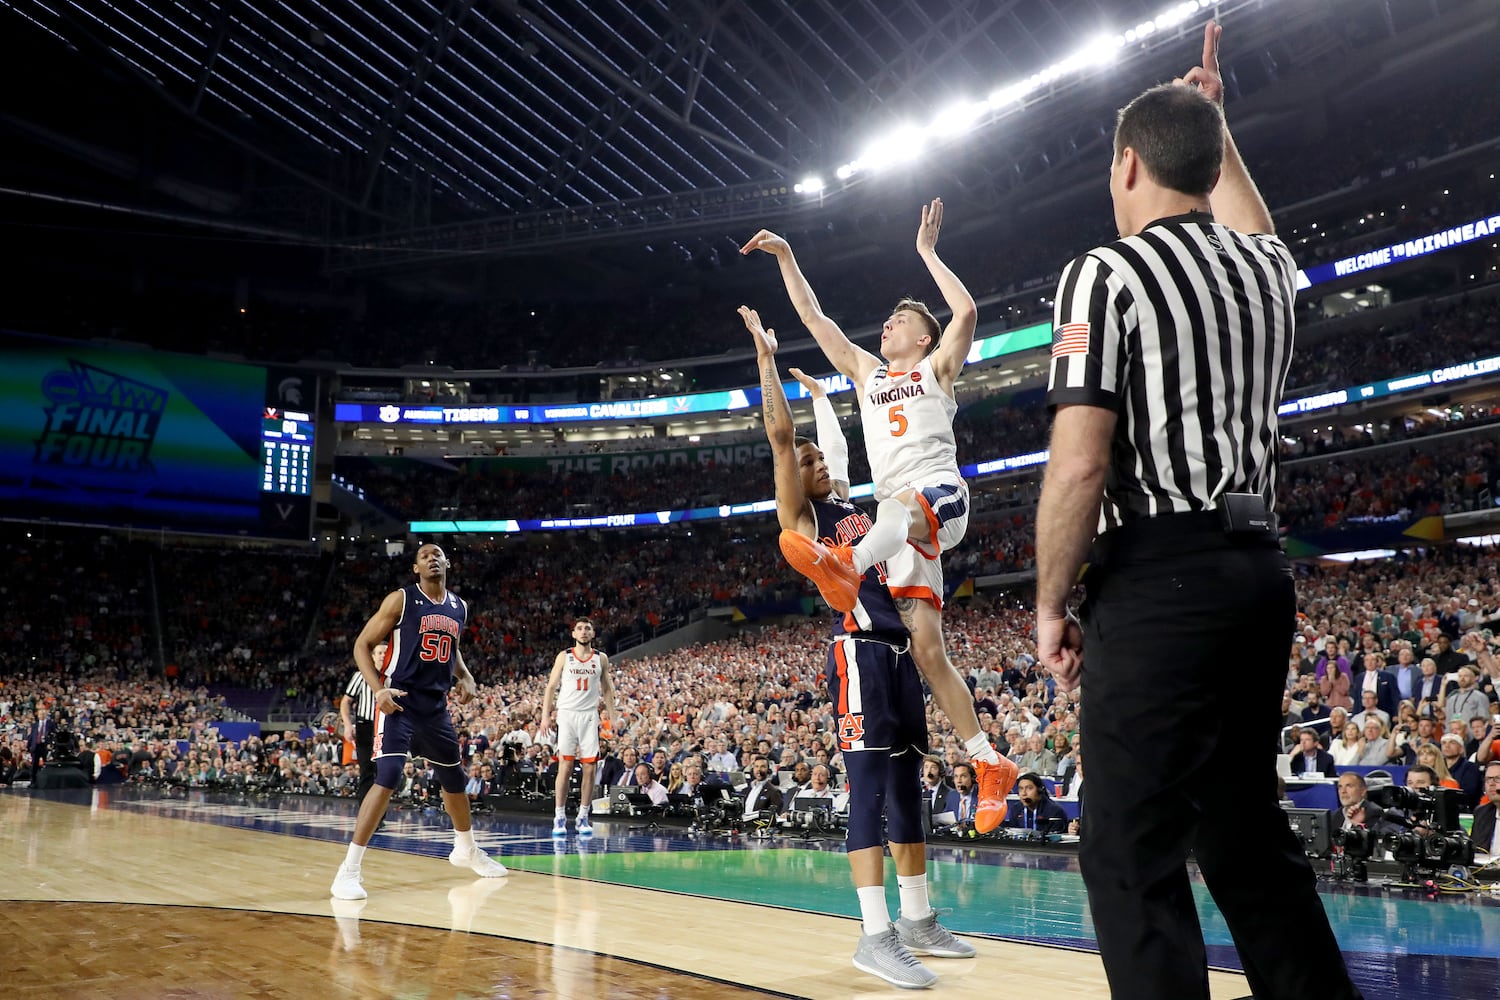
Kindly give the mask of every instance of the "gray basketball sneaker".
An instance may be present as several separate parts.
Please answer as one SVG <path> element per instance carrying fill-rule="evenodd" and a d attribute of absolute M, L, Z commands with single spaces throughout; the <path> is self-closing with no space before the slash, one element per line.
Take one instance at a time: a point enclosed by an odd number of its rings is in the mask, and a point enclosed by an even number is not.
<path fill-rule="evenodd" d="M 949 958 L 973 958 L 976 954 L 976 949 L 968 943 L 956 937 L 936 920 L 938 915 L 936 911 L 923 918 L 914 921 L 901 916 L 892 924 L 901 942 L 913 954 Z"/>
<path fill-rule="evenodd" d="M 873 935 L 862 935 L 853 957 L 853 965 L 860 970 L 880 978 L 897 987 L 905 989 L 921 989 L 931 987 L 939 978 L 919 962 L 901 942 L 893 925 L 883 932 Z"/>

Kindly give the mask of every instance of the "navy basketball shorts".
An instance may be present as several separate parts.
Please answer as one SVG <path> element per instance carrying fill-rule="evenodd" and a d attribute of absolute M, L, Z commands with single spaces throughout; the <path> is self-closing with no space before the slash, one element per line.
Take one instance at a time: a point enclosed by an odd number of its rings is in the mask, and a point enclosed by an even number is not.
<path fill-rule="evenodd" d="M 834 640 L 829 649 L 825 679 L 829 697 L 837 714 L 835 733 L 844 754 L 869 750 L 893 754 L 912 748 L 925 753 L 928 739 L 923 692 L 919 674 L 907 647 L 899 649 L 885 642 L 847 636 Z"/>
<path fill-rule="evenodd" d="M 458 737 L 447 708 L 446 698 L 436 702 L 409 695 L 401 700 L 403 711 L 389 714 L 377 712 L 373 751 L 374 760 L 389 756 L 423 757 L 436 765 L 457 765 L 461 763 Z"/>

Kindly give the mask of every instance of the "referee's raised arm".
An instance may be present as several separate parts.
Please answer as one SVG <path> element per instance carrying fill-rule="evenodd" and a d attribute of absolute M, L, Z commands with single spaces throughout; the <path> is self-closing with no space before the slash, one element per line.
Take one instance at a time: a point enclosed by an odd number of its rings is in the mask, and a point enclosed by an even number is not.
<path fill-rule="evenodd" d="M 1225 127 L 1223 163 L 1219 180 L 1210 193 L 1211 209 L 1217 222 L 1239 232 L 1249 234 L 1275 234 L 1274 225 L 1269 211 L 1258 189 L 1250 177 L 1231 134 Z M 1222 109 L 1224 93 L 1218 58 L 1218 47 L 1223 27 L 1211 21 L 1205 30 L 1202 62 L 1175 82 L 1195 87 Z"/>
<path fill-rule="evenodd" d="M 1292 350 L 1295 268 L 1226 129 L 1217 61 L 1219 27 L 1205 28 L 1203 63 L 1177 81 L 1147 90 L 1120 111 L 1116 129 L 1109 186 L 1120 239 L 1082 254 L 1065 269 L 1058 289 L 1048 399 L 1054 414 L 1050 456 L 1037 516 L 1037 654 L 1065 689 L 1081 683 L 1081 737 L 1089 756 L 1089 834 L 1081 841 L 1080 862 L 1113 999 L 1174 997 L 1208 1000 L 1206 954 L 1185 864 L 1189 849 L 1229 926 L 1256 998 L 1357 998 L 1315 888 L 1314 875 L 1280 807 L 1269 753 L 1281 725 L 1280 704 L 1297 597 L 1274 517 L 1278 406 Z M 1068 615 L 1067 601 L 1086 562 L 1079 621 Z M 1238 668 L 1226 670 L 1224 651 L 1233 649 Z"/>

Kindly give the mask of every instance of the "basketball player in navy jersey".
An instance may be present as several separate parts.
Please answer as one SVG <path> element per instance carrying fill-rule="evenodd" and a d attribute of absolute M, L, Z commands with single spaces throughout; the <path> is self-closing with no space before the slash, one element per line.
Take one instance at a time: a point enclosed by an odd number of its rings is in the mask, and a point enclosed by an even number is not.
<path fill-rule="evenodd" d="M 836 731 L 849 779 L 850 811 L 846 847 L 861 909 L 864 930 L 852 960 L 856 967 L 903 988 L 930 987 L 938 978 L 913 956 L 972 957 L 976 951 L 939 924 L 928 899 L 919 773 L 928 740 L 921 680 L 910 652 L 911 638 L 884 580 L 891 567 L 883 563 L 872 566 L 863 574 L 852 610 L 835 616 L 825 678 L 837 716 Z M 755 342 L 760 373 L 764 422 L 773 455 L 778 519 L 783 530 L 856 546 L 871 528 L 871 518 L 848 501 L 847 447 L 830 404 L 818 384 L 794 368 L 791 373 L 813 392 L 819 439 L 828 455 L 813 441 L 797 438 L 775 363 L 775 332 L 763 328 L 756 312 L 741 306 L 740 313 Z M 893 924 L 885 901 L 883 833 L 887 832 L 898 878 L 901 914 Z M 921 558 L 909 545 L 892 560 Z"/>
<path fill-rule="evenodd" d="M 458 648 L 469 610 L 465 602 L 447 589 L 446 576 L 450 563 L 441 547 L 431 543 L 420 546 L 412 568 L 419 582 L 390 593 L 353 643 L 355 663 L 376 697 L 377 716 L 373 752 L 376 768 L 375 782 L 360 808 L 352 841 L 330 890 L 338 899 L 363 899 L 368 895 L 362 884 L 361 865 L 368 843 L 383 816 L 409 756 L 419 755 L 431 762 L 442 790 L 444 804 L 454 826 L 455 840 L 449 861 L 485 877 L 506 876 L 509 871 L 480 850 L 474 840 L 458 739 L 447 708 L 447 693 L 456 684 L 459 701 L 466 703 L 476 695 L 476 686 Z M 380 642 L 388 646 L 378 666 L 372 652 Z"/>

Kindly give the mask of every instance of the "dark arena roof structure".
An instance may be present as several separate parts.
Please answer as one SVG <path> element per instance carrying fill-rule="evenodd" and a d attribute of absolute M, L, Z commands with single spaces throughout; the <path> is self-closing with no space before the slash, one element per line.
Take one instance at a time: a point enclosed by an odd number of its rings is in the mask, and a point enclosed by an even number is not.
<path fill-rule="evenodd" d="M 1477 4 L 1455 0 L 1302 2 L 1251 0 L 1165 5 L 1159 0 L 981 0 L 746 2 L 742 0 L 387 0 L 311 2 L 235 0 L 189 3 L 5 1 L 0 8 L 11 98 L 0 120 L 7 201 L 105 203 L 142 221 L 233 229 L 253 237 L 325 248 L 324 270 L 351 272 L 478 256 L 543 254 L 686 241 L 691 256 L 705 237 L 765 222 L 852 217 L 868 212 L 904 173 L 859 168 L 862 149 L 937 148 L 925 169 L 974 207 L 997 207 L 1083 154 L 1099 157 L 1120 98 L 1192 55 L 1203 18 L 1213 12 L 1234 32 L 1227 65 L 1232 99 Z"/>

